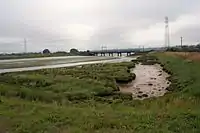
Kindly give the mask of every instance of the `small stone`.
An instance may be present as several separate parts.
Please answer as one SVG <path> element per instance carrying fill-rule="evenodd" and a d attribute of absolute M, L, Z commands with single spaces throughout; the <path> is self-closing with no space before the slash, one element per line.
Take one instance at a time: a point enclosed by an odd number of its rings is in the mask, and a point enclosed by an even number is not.
<path fill-rule="evenodd" d="M 141 94 L 144 92 L 140 91 L 137 93 Z"/>
<path fill-rule="evenodd" d="M 156 80 L 156 78 L 151 77 L 150 79 L 152 80 Z"/>
<path fill-rule="evenodd" d="M 159 76 L 163 75 L 161 74 L 157 75 Z"/>
<path fill-rule="evenodd" d="M 138 98 L 142 98 L 142 96 L 141 95 L 137 95 Z"/>
<path fill-rule="evenodd" d="M 151 86 L 154 84 L 150 83 L 147 85 Z"/>
<path fill-rule="evenodd" d="M 142 94 L 142 97 L 148 97 L 148 95 L 146 94 Z"/>
<path fill-rule="evenodd" d="M 157 90 L 160 91 L 161 91 L 161 89 Z"/>
<path fill-rule="evenodd" d="M 152 94 L 154 94 L 153 90 L 151 93 Z"/>

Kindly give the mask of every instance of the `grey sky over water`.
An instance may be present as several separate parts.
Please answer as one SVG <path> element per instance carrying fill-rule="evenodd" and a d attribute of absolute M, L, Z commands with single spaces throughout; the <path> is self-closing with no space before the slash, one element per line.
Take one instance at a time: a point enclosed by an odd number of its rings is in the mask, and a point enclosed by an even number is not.
<path fill-rule="evenodd" d="M 48 48 L 52 51 L 58 51 L 68 50 L 73 47 L 83 50 L 92 49 L 100 49 L 101 45 L 105 45 L 109 48 L 129 48 L 143 46 L 143 45 L 147 47 L 160 46 L 164 45 L 164 17 L 168 16 L 170 21 L 171 45 L 179 45 L 180 36 L 184 36 L 184 44 L 197 44 L 200 40 L 200 0 L 194 0 L 190 1 L 188 0 L 0 0 L 0 52 L 23 52 L 23 38 L 27 38 L 27 43 L 28 51 L 33 52 L 38 52 L 45 48 Z"/>

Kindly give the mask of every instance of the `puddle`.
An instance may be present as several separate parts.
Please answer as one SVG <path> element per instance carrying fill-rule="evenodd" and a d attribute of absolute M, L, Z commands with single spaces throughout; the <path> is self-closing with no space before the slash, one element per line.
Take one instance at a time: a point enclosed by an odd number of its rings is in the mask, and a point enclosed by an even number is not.
<path fill-rule="evenodd" d="M 157 97 L 162 96 L 167 92 L 166 88 L 170 85 L 170 83 L 166 78 L 170 76 L 165 72 L 163 71 L 161 66 L 159 64 L 153 65 L 143 65 L 139 64 L 131 71 L 136 74 L 136 79 L 130 83 L 125 85 L 120 85 L 120 91 L 124 92 L 128 92 L 133 94 L 133 98 L 136 99 L 143 99 L 153 97 Z"/>

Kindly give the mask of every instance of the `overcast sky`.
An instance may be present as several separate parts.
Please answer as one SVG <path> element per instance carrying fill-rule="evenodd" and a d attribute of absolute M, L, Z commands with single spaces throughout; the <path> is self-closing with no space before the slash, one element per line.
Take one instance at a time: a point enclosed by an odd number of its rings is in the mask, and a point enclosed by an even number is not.
<path fill-rule="evenodd" d="M 164 46 L 164 17 L 168 15 L 170 23 L 170 45 L 180 45 L 180 36 L 184 36 L 184 44 L 197 44 L 200 40 L 200 0 L 0 0 L 0 52 L 24 52 L 23 39 L 27 38 L 27 48 L 29 52 L 38 52 L 43 50 L 44 48 L 48 48 L 52 51 L 67 51 L 71 48 L 77 48 L 81 50 L 94 49 L 99 49 L 103 45 L 108 47 L 106 48 L 132 48 L 142 46 L 149 47 L 160 46 Z"/>

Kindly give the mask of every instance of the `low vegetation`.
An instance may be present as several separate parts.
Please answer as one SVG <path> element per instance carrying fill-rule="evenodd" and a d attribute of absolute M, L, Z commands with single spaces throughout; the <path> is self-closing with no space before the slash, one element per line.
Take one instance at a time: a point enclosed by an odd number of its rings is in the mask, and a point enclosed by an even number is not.
<path fill-rule="evenodd" d="M 67 100 L 82 100 L 94 98 L 95 96 L 100 97 L 108 96 L 112 95 L 119 90 L 117 83 L 127 83 L 131 81 L 135 78 L 134 74 L 130 73 L 130 69 L 134 67 L 134 64 L 130 62 L 125 63 L 113 64 L 98 64 L 81 66 L 69 68 L 47 69 L 35 71 L 16 73 L 12 73 L 2 74 L 0 77 L 0 95 L 8 97 L 19 97 L 23 99 L 30 100 L 46 102 L 57 102 L 61 104 Z"/>
<path fill-rule="evenodd" d="M 168 52 L 165 54 L 173 56 L 178 56 L 182 58 L 187 60 L 200 61 L 200 53 L 198 52 Z"/>
<path fill-rule="evenodd" d="M 170 77 L 170 81 L 172 81 L 172 85 L 170 90 L 172 90 L 174 94 L 175 92 L 184 96 L 186 95 L 192 97 L 200 98 L 200 73 L 199 69 L 200 65 L 200 62 L 196 61 L 190 61 L 183 59 L 178 56 L 170 55 L 167 53 L 165 54 L 160 54 L 159 57 L 161 61 L 163 68 L 166 72 L 172 75 L 174 75 Z M 163 58 L 167 56 L 169 58 Z"/>
<path fill-rule="evenodd" d="M 196 44 L 198 45 L 186 45 L 180 46 L 170 47 L 166 50 L 168 51 L 175 52 L 200 52 L 200 44 Z"/>
<path fill-rule="evenodd" d="M 149 55 L 145 54 L 147 55 L 142 55 L 137 58 L 136 60 L 132 60 L 132 62 L 137 63 L 135 64 L 140 63 L 143 65 L 153 65 L 157 63 L 159 63 L 157 57 L 155 56 Z"/>
<path fill-rule="evenodd" d="M 156 54 L 156 56 L 166 71 L 170 72 L 172 75 L 170 78 L 172 82 L 171 88 L 169 93 L 162 97 L 149 99 L 142 101 L 134 101 L 128 96 L 117 92 L 118 88 L 116 83 L 117 79 L 124 79 L 127 83 L 130 79 L 134 79 L 134 76 L 130 74 L 130 68 L 134 67 L 134 63 L 104 64 L 88 65 L 81 67 L 52 69 L 48 69 L 31 72 L 11 73 L 4 74 L 0 76 L 1 87 L 0 114 L 0 132 L 33 133 L 40 133 L 44 132 L 55 133 L 101 133 L 126 133 L 124 132 L 149 133 L 173 133 L 177 132 L 194 133 L 200 133 L 200 79 L 199 62 L 189 62 L 181 58 L 164 54 Z M 69 95 L 73 94 L 73 98 L 69 99 Z M 34 97 L 25 97 L 28 95 L 34 95 Z M 115 92 L 116 96 L 114 93 L 106 93 L 109 92 Z M 25 93 L 18 93 L 25 91 Z"/>

